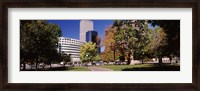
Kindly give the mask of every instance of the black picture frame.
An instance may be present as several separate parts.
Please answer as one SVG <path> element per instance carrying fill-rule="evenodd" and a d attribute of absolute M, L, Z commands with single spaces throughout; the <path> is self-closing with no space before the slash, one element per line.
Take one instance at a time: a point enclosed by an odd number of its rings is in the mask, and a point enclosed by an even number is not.
<path fill-rule="evenodd" d="M 199 29 L 200 19 L 199 21 L 200 11 L 200 1 L 196 0 L 150 0 L 152 1 L 146 0 L 81 0 L 54 0 L 30 0 L 26 1 L 20 0 L 3 0 L 1 3 L 1 31 L 0 36 L 2 36 L 1 39 L 1 65 L 0 63 L 1 71 L 0 70 L 1 78 L 1 89 L 4 90 L 23 90 L 39 89 L 43 90 L 47 89 L 51 90 L 55 89 L 70 90 L 81 90 L 79 89 L 86 90 L 96 90 L 105 89 L 112 90 L 110 89 L 120 90 L 127 89 L 125 90 L 148 91 L 152 91 L 152 90 L 156 91 L 160 90 L 165 91 L 198 91 L 200 90 L 200 86 L 199 84 L 200 80 L 199 74 L 200 76 L 199 66 L 199 62 L 198 62 L 200 57 L 198 56 L 199 52 L 199 46 L 200 44 L 198 35 L 200 35 Z M 76 83 L 65 83 L 67 84 L 59 83 L 60 84 L 52 83 L 45 84 L 41 83 L 8 83 L 8 28 L 8 8 L 63 8 L 61 7 L 72 8 L 74 7 L 79 8 L 192 8 L 192 48 L 193 53 L 192 55 L 193 59 L 191 60 L 193 61 L 192 66 L 192 82 L 191 84 L 187 83 L 164 83 L 160 84 L 150 83 L 135 83 L 131 84 L 127 83 L 102 83 L 104 84 L 96 83 L 82 83 L 84 84 Z"/>

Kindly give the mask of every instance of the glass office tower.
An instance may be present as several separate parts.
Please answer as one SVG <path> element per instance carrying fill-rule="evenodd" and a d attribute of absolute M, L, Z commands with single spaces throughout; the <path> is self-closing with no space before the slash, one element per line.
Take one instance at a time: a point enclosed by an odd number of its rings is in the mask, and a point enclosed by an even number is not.
<path fill-rule="evenodd" d="M 93 30 L 93 22 L 88 20 L 81 20 L 80 23 L 80 41 L 85 42 L 86 42 L 86 32 L 91 31 L 89 30 Z"/>
<path fill-rule="evenodd" d="M 96 43 L 97 47 L 97 53 L 100 53 L 100 39 L 98 39 L 98 32 L 96 31 L 90 31 L 86 32 L 86 42 L 91 42 Z"/>
<path fill-rule="evenodd" d="M 86 42 L 90 42 L 97 43 L 96 36 L 97 38 L 98 34 L 96 31 L 89 31 L 87 32 L 86 33 Z"/>

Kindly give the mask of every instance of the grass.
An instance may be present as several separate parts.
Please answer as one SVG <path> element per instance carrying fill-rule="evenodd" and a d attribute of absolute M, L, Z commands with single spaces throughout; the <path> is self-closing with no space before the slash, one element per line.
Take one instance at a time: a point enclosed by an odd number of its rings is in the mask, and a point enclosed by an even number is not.
<path fill-rule="evenodd" d="M 110 69 L 114 71 L 180 71 L 180 65 L 178 64 L 171 65 L 169 64 L 160 64 L 162 65 L 156 64 L 139 64 L 135 65 L 110 65 L 96 66 L 99 67 Z M 91 71 L 88 68 L 79 66 L 77 67 L 57 67 L 51 68 L 39 69 L 36 71 Z M 24 70 L 27 71 L 35 71 L 35 69 L 31 69 L 33 70 Z"/>
<path fill-rule="evenodd" d="M 160 65 L 156 64 L 139 64 L 137 65 L 105 65 L 100 67 L 110 69 L 112 70 L 117 71 L 180 71 L 180 65 L 176 65 L 164 64 Z"/>
<path fill-rule="evenodd" d="M 85 67 L 79 67 L 81 66 L 77 67 L 71 67 L 66 70 L 68 71 L 91 71 L 89 69 Z"/>
<path fill-rule="evenodd" d="M 122 71 L 122 69 L 136 67 L 134 68 L 145 67 L 150 67 L 152 65 L 147 64 L 144 64 L 140 65 L 105 65 L 100 67 L 110 69 L 116 71 Z"/>

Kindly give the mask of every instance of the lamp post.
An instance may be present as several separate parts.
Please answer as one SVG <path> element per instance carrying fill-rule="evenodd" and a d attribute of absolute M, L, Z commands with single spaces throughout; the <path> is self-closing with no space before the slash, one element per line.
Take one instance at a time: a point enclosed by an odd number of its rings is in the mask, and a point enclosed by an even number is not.
<path fill-rule="evenodd" d="M 88 54 L 86 54 L 86 58 L 88 58 Z"/>

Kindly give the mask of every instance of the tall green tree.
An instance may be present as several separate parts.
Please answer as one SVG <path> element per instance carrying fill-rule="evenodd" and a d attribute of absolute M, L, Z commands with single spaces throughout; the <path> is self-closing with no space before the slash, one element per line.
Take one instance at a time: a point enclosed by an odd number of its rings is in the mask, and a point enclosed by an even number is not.
<path fill-rule="evenodd" d="M 166 44 L 167 45 L 163 46 L 163 51 L 160 52 L 161 54 L 169 57 L 176 56 L 180 57 L 180 20 L 149 20 L 148 22 L 152 24 L 154 26 L 160 26 L 162 29 L 163 27 L 163 29 L 166 34 Z M 158 59 L 161 60 L 161 57 Z"/>
<path fill-rule="evenodd" d="M 159 58 L 165 56 L 163 53 L 165 51 L 164 49 L 167 44 L 166 40 L 167 38 L 166 39 L 166 34 L 162 28 L 160 27 L 158 27 L 150 31 L 148 32 L 150 32 L 149 35 L 150 42 L 149 43 L 147 46 L 148 54 L 149 52 L 149 57 L 154 57 Z M 161 63 L 162 63 L 161 59 L 160 62 Z"/>
<path fill-rule="evenodd" d="M 138 45 L 136 49 L 135 50 L 135 57 L 136 59 L 140 59 L 142 61 L 142 65 L 144 62 L 144 58 L 147 58 L 149 53 L 149 50 L 148 45 L 151 41 L 150 42 L 150 37 L 148 37 L 152 34 L 149 32 L 153 30 L 147 29 L 145 29 L 145 31 L 143 35 L 144 36 L 139 36 L 138 40 L 139 39 L 140 39 L 138 43 Z"/>
<path fill-rule="evenodd" d="M 46 59 L 50 62 L 52 55 L 56 54 L 55 53 L 56 48 L 57 50 L 58 37 L 61 36 L 61 32 L 60 27 L 54 24 L 48 24 L 47 21 L 41 20 L 21 20 L 20 23 L 20 62 L 24 64 L 25 65 L 27 61 L 31 61 L 32 63 L 36 63 L 36 71 L 38 67 L 37 67 L 39 62 L 44 62 L 43 58 L 44 59 Z"/>
<path fill-rule="evenodd" d="M 88 42 L 84 44 L 80 47 L 80 56 L 82 61 L 94 61 L 95 59 L 95 57 L 97 53 L 96 47 L 97 49 L 96 45 L 97 44 L 92 42 Z"/>
<path fill-rule="evenodd" d="M 137 51 L 141 51 L 143 48 L 142 44 L 143 46 L 144 44 L 142 43 L 145 43 L 146 32 L 148 28 L 147 21 L 143 20 L 118 20 L 114 21 L 114 22 L 113 26 L 117 27 L 117 32 L 115 33 L 115 37 L 116 43 L 122 47 L 124 49 L 125 49 L 127 54 L 129 58 L 128 59 L 128 64 L 134 64 L 134 59 L 135 55 L 134 55 L 136 52 L 136 48 L 137 50 Z"/>

